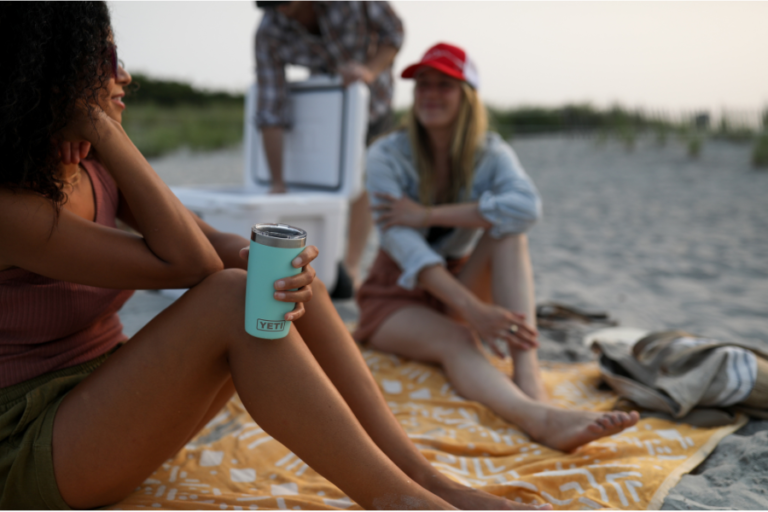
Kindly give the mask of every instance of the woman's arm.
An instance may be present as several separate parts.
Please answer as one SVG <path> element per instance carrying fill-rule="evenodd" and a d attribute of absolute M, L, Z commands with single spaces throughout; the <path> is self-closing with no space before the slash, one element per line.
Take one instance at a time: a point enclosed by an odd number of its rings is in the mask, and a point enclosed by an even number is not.
<path fill-rule="evenodd" d="M 210 243 L 216 252 L 223 264 L 224 268 L 236 268 L 245 269 L 247 261 L 240 257 L 240 251 L 249 246 L 249 240 L 242 236 L 236 234 L 223 232 L 217 230 L 202 220 L 199 216 L 188 210 L 188 212 Z M 120 205 L 118 211 L 118 218 L 133 229 L 140 232 L 140 228 L 136 222 L 130 207 L 121 194 L 120 199 Z"/>
<path fill-rule="evenodd" d="M 275 284 L 275 299 L 280 301 L 296 303 L 295 309 L 285 315 L 285 319 L 291 321 L 302 317 L 305 311 L 303 303 L 309 301 L 312 297 L 311 285 L 315 278 L 315 272 L 309 264 L 319 255 L 316 246 L 307 246 L 291 264 L 296 268 L 302 268 L 302 273 L 277 280 Z M 247 270 L 248 254 L 250 243 L 247 239 L 236 234 L 218 231 L 190 211 L 190 214 L 208 239 L 226 268 L 238 268 Z M 138 228 L 129 206 L 121 199 L 118 218 L 134 229 Z"/>
<path fill-rule="evenodd" d="M 157 175 L 125 133 L 120 124 L 99 111 L 93 121 L 83 113 L 60 136 L 61 143 L 89 141 L 98 153 L 100 160 L 112 175 L 131 210 L 137 227 L 142 236 L 103 226 L 82 218 L 63 208 L 57 217 L 49 202 L 37 194 L 5 191 L 0 204 L 0 258 L 3 262 L 49 277 L 87 285 L 125 289 L 186 287 L 193 286 L 212 273 L 224 267 L 220 258 L 192 216 Z"/>
<path fill-rule="evenodd" d="M 394 156 L 392 149 L 396 143 L 396 134 L 381 140 L 370 148 L 367 155 L 366 166 L 367 172 L 366 187 L 370 197 L 379 234 L 381 248 L 389 254 L 403 271 L 397 283 L 404 288 L 412 289 L 416 286 L 418 273 L 426 267 L 437 264 L 444 264 L 444 258 L 432 249 L 419 231 L 411 227 L 399 225 L 388 227 L 383 219 L 383 213 L 379 207 L 384 204 L 383 195 L 395 197 L 404 196 L 409 185 L 406 171 L 401 167 L 408 163 Z"/>
<path fill-rule="evenodd" d="M 431 207 L 427 207 L 416 202 L 404 195 L 397 197 L 384 193 L 375 193 L 376 197 L 382 201 L 372 209 L 380 213 L 378 219 L 384 230 L 398 225 L 419 228 L 434 226 L 477 228 L 488 229 L 494 225 L 483 217 L 479 210 L 478 203 L 470 203 L 450 204 Z"/>
<path fill-rule="evenodd" d="M 344 86 L 348 85 L 359 80 L 369 85 L 375 81 L 379 74 L 390 67 L 398 51 L 396 47 L 380 45 L 375 53 L 368 62 L 364 64 L 352 61 L 340 66 L 338 71 L 342 78 Z"/>
<path fill-rule="evenodd" d="M 142 234 L 148 248 L 159 260 L 173 266 L 198 270 L 205 275 L 222 268 L 221 261 L 190 213 L 169 189 L 130 140 L 120 124 L 104 116 L 100 125 L 100 132 L 93 143 L 104 166 L 114 178 L 125 201 L 130 207 L 138 229 Z"/>
<path fill-rule="evenodd" d="M 496 346 L 492 342 L 496 339 L 502 339 L 509 343 L 522 349 L 530 349 L 538 346 L 536 333 L 526 324 L 524 316 L 514 313 L 494 304 L 484 303 L 459 281 L 442 265 L 435 265 L 424 268 L 418 275 L 418 284 L 441 301 L 462 318 L 496 351 Z M 509 331 L 512 325 L 516 326 L 515 336 Z"/>
<path fill-rule="evenodd" d="M 541 203 L 538 192 L 519 162 L 513 150 L 495 135 L 490 135 L 484 155 L 475 171 L 475 186 L 482 189 L 477 202 L 441 205 L 427 208 L 402 194 L 394 194 L 383 191 L 376 195 L 378 202 L 374 209 L 380 212 L 379 220 L 384 222 L 386 228 L 399 225 L 420 228 L 434 226 L 480 228 L 486 229 L 495 239 L 508 234 L 526 232 L 539 218 L 541 211 Z"/>

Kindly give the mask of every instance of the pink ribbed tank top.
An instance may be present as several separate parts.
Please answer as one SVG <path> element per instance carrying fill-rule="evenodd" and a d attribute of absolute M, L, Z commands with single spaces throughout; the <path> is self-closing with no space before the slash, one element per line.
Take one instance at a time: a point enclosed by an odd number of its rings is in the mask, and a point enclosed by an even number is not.
<path fill-rule="evenodd" d="M 127 338 L 122 331 L 122 326 L 117 312 L 133 293 L 133 290 L 116 290 L 83 285 L 53 279 L 19 268 L 0 271 L 0 388 L 16 384 L 49 372 L 77 365 L 102 355 Z M 114 228 L 119 199 L 117 186 L 105 169 L 97 161 L 89 160 L 82 163 L 92 182 L 95 199 L 95 222 Z"/>

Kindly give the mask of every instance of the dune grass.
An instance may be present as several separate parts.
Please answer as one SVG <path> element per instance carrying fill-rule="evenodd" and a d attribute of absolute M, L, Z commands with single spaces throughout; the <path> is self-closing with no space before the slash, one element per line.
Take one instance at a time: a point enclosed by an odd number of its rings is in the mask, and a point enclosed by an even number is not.
<path fill-rule="evenodd" d="M 722 112 L 717 126 L 709 126 L 709 113 L 703 112 L 680 116 L 670 112 L 633 110 L 616 105 L 604 110 L 585 103 L 555 107 L 523 106 L 505 109 L 489 108 L 490 127 L 508 139 L 520 136 L 559 133 L 594 136 L 597 144 L 602 145 L 612 138 L 623 144 L 628 153 L 635 148 L 638 136 L 653 135 L 658 146 L 665 146 L 670 137 L 676 137 L 692 160 L 700 157 L 704 143 L 710 138 L 739 143 L 754 143 L 752 161 L 755 167 L 768 169 L 768 108 L 762 112 L 761 128 L 750 125 L 743 112 Z M 155 79 L 140 73 L 134 73 L 127 100 L 128 109 L 123 113 L 123 125 L 133 141 L 146 157 L 154 157 L 185 147 L 199 151 L 214 150 L 238 144 L 243 140 L 244 95 L 235 93 L 200 89 L 179 81 Z M 406 110 L 399 110 L 395 113 L 398 121 L 402 121 Z"/>
<path fill-rule="evenodd" d="M 758 139 L 753 149 L 752 159 L 752 163 L 755 168 L 764 169 L 768 169 L 768 131 L 765 131 Z"/>
<path fill-rule="evenodd" d="M 134 143 L 145 156 L 150 157 L 158 156 L 185 146 L 195 150 L 211 150 L 223 148 L 240 143 L 243 138 L 244 107 L 242 103 L 222 102 L 199 105 L 182 104 L 176 105 L 161 105 L 154 103 L 145 103 L 133 104 L 128 103 L 128 107 L 123 115 L 123 126 Z"/>

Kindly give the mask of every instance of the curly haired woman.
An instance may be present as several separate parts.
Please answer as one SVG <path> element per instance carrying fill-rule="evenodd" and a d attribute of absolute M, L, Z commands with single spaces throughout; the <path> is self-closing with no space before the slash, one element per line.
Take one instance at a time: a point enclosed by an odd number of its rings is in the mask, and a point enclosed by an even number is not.
<path fill-rule="evenodd" d="M 504 419 L 522 427 L 535 441 L 566 452 L 604 436 L 614 434 L 638 422 L 638 413 L 571 411 L 549 405 L 539 372 L 536 348 L 538 344 L 535 323 L 533 278 L 525 231 L 539 218 L 539 195 L 509 146 L 497 135 L 487 131 L 485 108 L 478 97 L 478 72 L 463 49 L 441 42 L 428 50 L 421 61 L 405 69 L 401 76 L 415 79 L 414 102 L 408 116 L 408 127 L 379 140 L 369 151 L 367 162 L 367 187 L 378 216 L 382 249 L 357 297 L 361 312 L 360 324 L 354 338 L 380 350 L 440 365 L 459 394 L 484 404 Z M 497 342 L 507 344 L 515 365 L 512 379 L 494 368 L 480 349 L 480 339 L 498 351 Z"/>
<path fill-rule="evenodd" d="M 436 471 L 411 443 L 385 403 L 360 354 L 310 265 L 318 251 L 308 246 L 293 263 L 302 273 L 276 281 L 276 299 L 298 304 L 285 318 L 294 322 L 288 337 L 273 343 L 253 338 L 244 332 L 245 238 L 215 231 L 183 207 L 128 138 L 121 125 L 125 90 L 131 79 L 118 60 L 106 4 L 90 2 L 4 3 L 0 8 L 0 150 L 5 158 L 0 173 L 0 507 L 4 509 L 89 508 L 113 504 L 124 498 L 203 427 L 237 390 L 248 412 L 260 426 L 365 508 L 514 508 L 512 502 L 458 485 Z M 127 342 L 116 312 L 135 289 L 192 288 Z M 135 234 L 114 228 L 117 218 L 134 228 Z"/>

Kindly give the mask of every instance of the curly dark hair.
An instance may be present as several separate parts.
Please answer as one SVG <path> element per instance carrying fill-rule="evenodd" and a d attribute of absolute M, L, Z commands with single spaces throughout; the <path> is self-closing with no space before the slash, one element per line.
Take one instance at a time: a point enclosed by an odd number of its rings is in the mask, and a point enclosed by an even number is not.
<path fill-rule="evenodd" d="M 57 210 L 64 200 L 61 181 L 57 176 L 59 160 L 57 149 L 51 140 L 55 134 L 66 126 L 80 100 L 92 105 L 97 101 L 101 90 L 111 77 L 109 37 L 112 32 L 109 12 L 105 2 L 0 2 L 0 127 L 0 154 L 4 155 L 0 169 L 0 186 L 16 190 L 29 190 L 39 193 L 53 202 Z"/>

